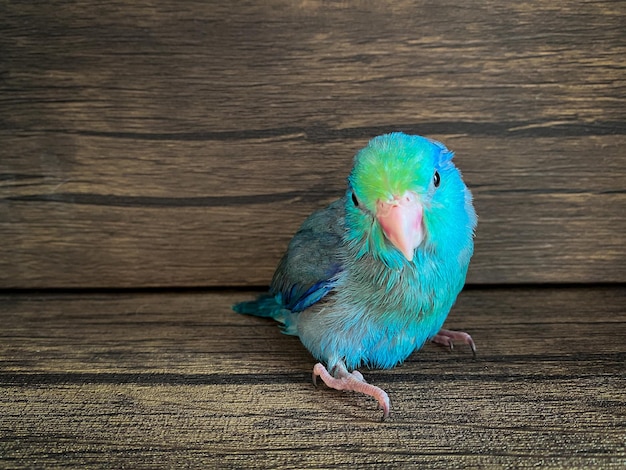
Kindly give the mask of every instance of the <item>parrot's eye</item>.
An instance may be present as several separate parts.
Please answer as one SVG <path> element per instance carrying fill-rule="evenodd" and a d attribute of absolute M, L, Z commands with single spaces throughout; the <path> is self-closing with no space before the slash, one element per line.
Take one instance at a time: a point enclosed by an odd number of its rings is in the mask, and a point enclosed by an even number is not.
<path fill-rule="evenodd" d="M 440 176 L 438 171 L 435 171 L 433 181 L 435 188 L 439 187 L 440 183 Z"/>
<path fill-rule="evenodd" d="M 352 201 L 355 207 L 357 207 L 359 206 L 359 202 L 354 192 L 352 192 L 351 199 L 352 197 Z"/>

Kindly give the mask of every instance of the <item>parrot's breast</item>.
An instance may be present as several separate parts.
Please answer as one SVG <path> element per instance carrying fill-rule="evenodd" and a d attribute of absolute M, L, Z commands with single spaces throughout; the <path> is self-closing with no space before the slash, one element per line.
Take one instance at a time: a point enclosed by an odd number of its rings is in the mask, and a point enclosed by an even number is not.
<path fill-rule="evenodd" d="M 438 333 L 465 281 L 469 259 L 459 256 L 459 250 L 456 244 L 449 243 L 415 249 L 413 260 L 403 259 L 402 263 L 391 266 L 381 257 L 361 253 L 359 247 L 345 243 L 349 250 L 343 257 L 346 261 L 341 272 L 337 275 L 329 292 L 323 299 L 296 315 L 295 330 L 305 346 L 318 360 L 327 364 L 329 368 L 342 361 L 350 371 L 363 365 L 373 368 L 391 368 L 402 362 L 413 352 Z"/>
<path fill-rule="evenodd" d="M 357 292 L 339 283 L 336 293 L 325 302 L 301 313 L 297 321 L 298 334 L 302 342 L 317 359 L 326 362 L 330 367 L 342 360 L 350 371 L 363 365 L 373 368 L 391 368 L 402 362 L 414 351 L 422 347 L 424 343 L 438 333 L 444 322 L 458 292 L 456 288 L 435 289 L 414 283 L 398 282 L 394 289 L 382 295 L 362 290 Z"/>

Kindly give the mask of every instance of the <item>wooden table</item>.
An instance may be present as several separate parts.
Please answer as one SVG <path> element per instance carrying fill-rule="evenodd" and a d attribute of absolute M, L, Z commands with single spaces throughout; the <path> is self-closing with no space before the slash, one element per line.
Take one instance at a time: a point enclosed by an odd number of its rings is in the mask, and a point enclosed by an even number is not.
<path fill-rule="evenodd" d="M 392 402 L 392 417 L 383 423 L 372 399 L 311 385 L 312 358 L 295 337 L 282 335 L 271 321 L 234 314 L 229 305 L 254 293 L 248 292 L 121 293 L 2 295 L 3 326 L 0 335 L 0 414 L 2 466 L 9 468 L 23 466 L 49 467 L 166 468 L 404 468 L 417 465 L 428 468 L 490 467 L 623 468 L 626 463 L 626 322 L 624 316 L 626 293 L 622 288 L 484 288 L 464 291 L 447 325 L 470 331 L 479 346 L 476 360 L 463 346 L 451 352 L 433 344 L 412 355 L 402 366 L 388 371 L 364 371 L 369 381 L 387 389 Z"/>

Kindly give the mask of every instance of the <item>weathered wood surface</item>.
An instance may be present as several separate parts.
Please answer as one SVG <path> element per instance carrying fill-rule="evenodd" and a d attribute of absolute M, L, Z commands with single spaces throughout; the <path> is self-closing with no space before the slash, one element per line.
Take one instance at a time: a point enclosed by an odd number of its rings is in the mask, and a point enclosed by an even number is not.
<path fill-rule="evenodd" d="M 457 152 L 457 162 L 474 193 L 480 218 L 475 259 L 469 272 L 469 283 L 579 282 L 626 281 L 625 108 L 626 2 L 543 1 L 523 3 L 505 1 L 425 2 L 285 2 L 277 0 L 216 5 L 212 2 L 187 0 L 179 2 L 1 2 L 0 20 L 0 288 L 266 285 L 286 242 L 305 216 L 341 194 L 353 153 L 376 134 L 398 129 L 441 139 Z"/>
<path fill-rule="evenodd" d="M 233 302 L 254 295 L 246 292 L 218 293 L 1 295 L 2 327 L 0 331 L 0 450 L 1 467 L 201 468 L 411 468 L 408 464 L 421 464 L 421 468 L 529 467 L 560 468 L 624 468 L 626 464 L 626 291 L 616 288 L 551 288 L 471 289 L 462 293 L 447 325 L 471 332 L 480 349 L 476 361 L 463 346 L 450 352 L 431 344 L 411 356 L 403 366 L 387 371 L 364 371 L 367 379 L 387 389 L 392 401 L 392 417 L 382 424 L 372 399 L 311 386 L 312 359 L 296 338 L 282 335 L 272 321 L 237 315 L 228 309 Z"/>

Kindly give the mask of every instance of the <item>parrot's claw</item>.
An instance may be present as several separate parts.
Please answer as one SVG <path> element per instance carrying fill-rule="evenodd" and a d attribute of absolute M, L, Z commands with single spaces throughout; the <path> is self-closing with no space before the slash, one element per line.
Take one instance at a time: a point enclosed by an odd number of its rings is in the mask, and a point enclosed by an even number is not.
<path fill-rule="evenodd" d="M 474 342 L 472 338 L 469 334 L 465 332 L 441 329 L 438 334 L 433 337 L 432 340 L 433 342 L 449 347 L 452 351 L 454 348 L 454 341 L 459 341 L 468 345 L 469 345 L 472 351 L 474 358 L 476 358 L 476 352 L 477 350 Z"/>
<path fill-rule="evenodd" d="M 355 370 L 350 374 L 343 364 L 338 364 L 334 369 L 334 376 L 329 373 L 323 364 L 318 363 L 314 366 L 313 373 L 313 382 L 316 386 L 318 375 L 328 387 L 333 389 L 359 392 L 372 397 L 377 400 L 379 408 L 383 410 L 383 421 L 390 416 L 390 401 L 386 392 L 380 388 L 366 382 L 361 373 Z"/>

